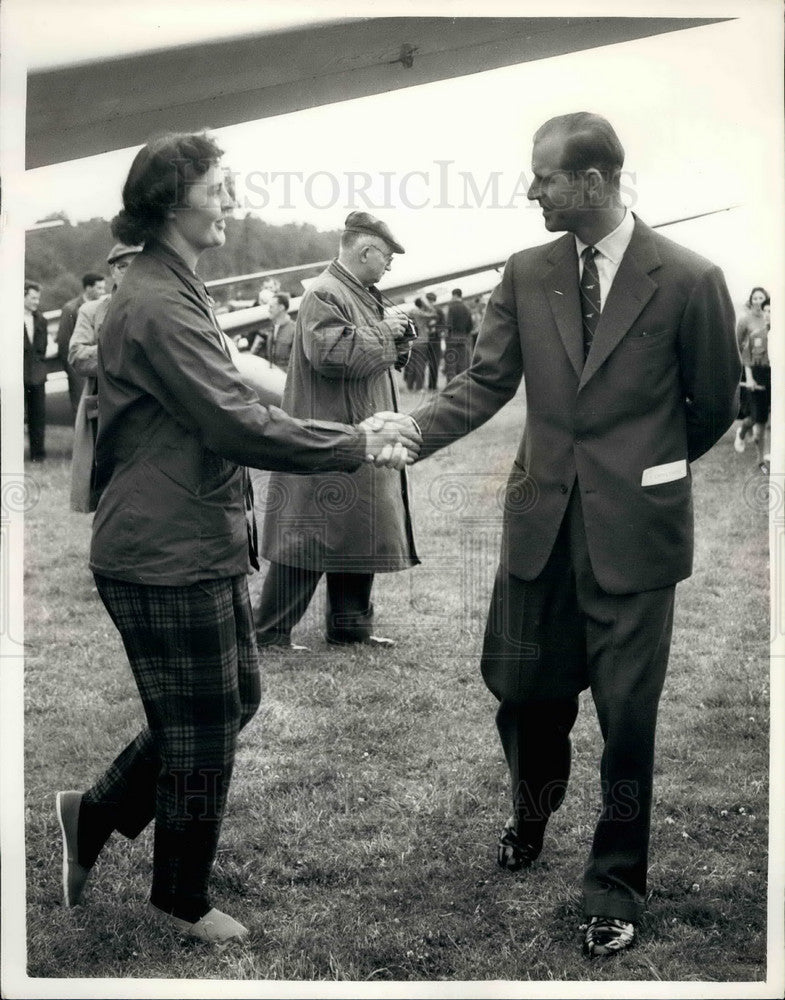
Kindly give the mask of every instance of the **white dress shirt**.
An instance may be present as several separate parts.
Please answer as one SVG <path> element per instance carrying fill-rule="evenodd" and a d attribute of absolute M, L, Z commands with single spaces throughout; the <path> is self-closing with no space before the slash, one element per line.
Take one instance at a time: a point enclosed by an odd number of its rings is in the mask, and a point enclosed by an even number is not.
<path fill-rule="evenodd" d="M 604 308 L 607 297 L 625 252 L 631 240 L 634 227 L 634 218 L 631 212 L 627 210 L 620 224 L 610 233 L 594 244 L 596 252 L 595 257 L 600 284 L 601 304 L 601 309 Z M 575 239 L 579 262 L 579 281 L 582 276 L 583 262 L 582 254 L 588 245 L 581 240 L 576 235 Z"/>

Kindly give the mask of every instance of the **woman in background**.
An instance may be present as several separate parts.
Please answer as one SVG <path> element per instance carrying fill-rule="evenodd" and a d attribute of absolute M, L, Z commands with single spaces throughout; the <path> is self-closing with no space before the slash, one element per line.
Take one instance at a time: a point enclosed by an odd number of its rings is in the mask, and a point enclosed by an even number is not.
<path fill-rule="evenodd" d="M 734 446 L 737 452 L 743 452 L 746 446 L 745 437 L 751 427 L 758 466 L 764 474 L 768 473 L 768 467 L 764 458 L 765 448 L 764 444 L 765 428 L 770 413 L 771 391 L 770 362 L 768 352 L 769 317 L 770 297 L 763 287 L 754 287 L 747 302 L 747 311 L 737 323 L 737 340 L 745 376 L 743 385 L 748 413 L 737 428 Z"/>

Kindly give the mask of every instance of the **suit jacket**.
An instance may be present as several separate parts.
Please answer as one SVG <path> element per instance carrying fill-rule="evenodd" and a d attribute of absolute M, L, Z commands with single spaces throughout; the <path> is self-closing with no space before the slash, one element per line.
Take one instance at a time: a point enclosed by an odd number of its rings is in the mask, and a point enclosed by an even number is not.
<path fill-rule="evenodd" d="M 263 556 L 272 561 L 318 571 L 368 573 L 404 569 L 417 563 L 410 512 L 406 472 L 364 464 L 352 473 L 299 477 L 274 472 L 270 479 L 262 545 Z M 377 298 L 335 261 L 308 288 L 301 301 L 282 404 L 286 412 L 300 418 L 314 417 L 356 424 L 376 412 L 398 409 L 392 370 L 398 354 L 394 328 L 383 317 L 383 309 Z"/>
<path fill-rule="evenodd" d="M 693 555 L 693 513 L 689 464 L 715 443 L 735 419 L 740 365 L 734 334 L 734 312 L 721 270 L 709 261 L 663 237 L 636 218 L 633 235 L 605 303 L 588 359 L 584 366 L 577 255 L 573 235 L 512 255 L 489 302 L 471 367 L 413 415 L 425 434 L 421 458 L 483 423 L 514 396 L 522 377 L 526 388 L 526 423 L 507 487 L 503 513 L 502 565 L 513 575 L 531 580 L 541 572 L 551 551 L 573 487 L 579 488 L 594 575 L 605 590 L 619 595 L 667 586 L 690 575 Z"/>
<path fill-rule="evenodd" d="M 295 323 L 287 316 L 277 329 L 272 325 L 267 341 L 268 355 L 268 361 L 285 371 L 288 367 L 295 331 Z"/>
<path fill-rule="evenodd" d="M 41 385 L 46 382 L 47 372 L 45 361 L 47 346 L 47 322 L 42 313 L 35 311 L 33 315 L 33 337 L 31 342 L 23 325 L 24 348 L 23 359 L 23 380 L 25 385 Z"/>
<path fill-rule="evenodd" d="M 473 326 L 473 319 L 470 311 L 466 305 L 462 300 L 453 300 L 448 304 L 447 315 L 448 335 L 452 337 L 468 337 L 472 330 Z"/>
<path fill-rule="evenodd" d="M 70 339 L 74 330 L 80 308 L 86 302 L 83 293 L 63 304 L 60 317 L 57 337 L 58 349 L 58 357 L 64 365 L 68 363 L 68 354 Z"/>

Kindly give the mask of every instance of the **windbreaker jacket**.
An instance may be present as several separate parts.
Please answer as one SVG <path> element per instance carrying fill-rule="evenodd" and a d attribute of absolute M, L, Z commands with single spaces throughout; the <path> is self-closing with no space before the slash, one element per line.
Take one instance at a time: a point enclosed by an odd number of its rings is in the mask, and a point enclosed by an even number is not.
<path fill-rule="evenodd" d="M 262 547 L 263 555 L 272 561 L 313 570 L 366 573 L 398 570 L 417 564 L 411 519 L 406 472 L 364 465 L 351 474 L 329 474 L 305 478 L 275 474 L 270 479 Z M 292 416 L 322 418 L 355 424 L 376 412 L 398 410 L 393 370 L 398 351 L 392 326 L 383 318 L 383 309 L 377 297 L 335 261 L 308 287 L 300 305 L 282 405 Z"/>
<path fill-rule="evenodd" d="M 421 459 L 486 421 L 513 397 L 523 377 L 526 391 L 526 419 L 503 505 L 502 565 L 513 575 L 528 581 L 541 573 L 551 551 L 573 487 L 579 489 L 592 568 L 602 589 L 617 595 L 668 586 L 691 574 L 693 553 L 693 512 L 690 465 L 718 440 L 735 419 L 740 365 L 734 333 L 734 311 L 720 268 L 658 234 L 636 218 L 633 234 L 605 303 L 588 358 L 584 364 L 577 256 L 574 235 L 512 255 L 489 302 L 471 367 L 451 382 L 435 400 L 412 413 L 425 436 Z"/>
<path fill-rule="evenodd" d="M 249 572 L 250 567 L 244 497 L 247 473 L 243 466 L 299 472 L 354 470 L 364 460 L 365 436 L 354 428 L 333 423 L 295 420 L 280 409 L 261 405 L 255 393 L 242 383 L 213 315 L 205 287 L 179 256 L 157 242 L 137 255 L 112 299 L 99 339 L 98 384 L 99 425 L 96 446 L 97 484 L 101 494 L 94 520 L 90 567 L 99 574 L 136 583 L 174 586 Z"/>

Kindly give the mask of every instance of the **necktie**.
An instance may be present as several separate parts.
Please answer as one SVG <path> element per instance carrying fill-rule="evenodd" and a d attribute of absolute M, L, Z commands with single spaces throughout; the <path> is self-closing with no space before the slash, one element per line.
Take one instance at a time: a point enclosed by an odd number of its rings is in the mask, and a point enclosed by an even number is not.
<path fill-rule="evenodd" d="M 583 327 L 584 361 L 588 355 L 594 336 L 601 312 L 601 298 L 599 278 L 595 258 L 597 252 L 595 247 L 590 246 L 585 248 L 582 254 L 583 262 L 583 269 L 580 286 Z"/>

